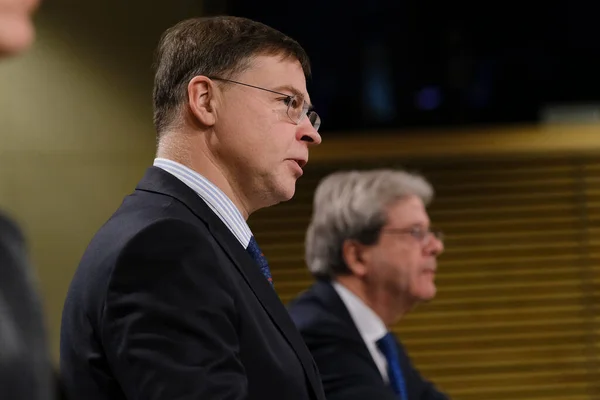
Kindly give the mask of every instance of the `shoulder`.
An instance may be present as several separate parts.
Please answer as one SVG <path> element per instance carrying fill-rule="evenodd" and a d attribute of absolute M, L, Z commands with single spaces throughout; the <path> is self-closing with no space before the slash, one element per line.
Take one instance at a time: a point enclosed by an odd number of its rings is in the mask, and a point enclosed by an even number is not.
<path fill-rule="evenodd" d="M 328 320 L 330 316 L 327 305 L 319 295 L 315 292 L 315 284 L 314 284 L 299 294 L 292 300 L 288 303 L 287 307 L 288 311 L 294 322 L 301 331 L 312 326 L 317 326 L 321 323 Z"/>
<path fill-rule="evenodd" d="M 91 261 L 94 265 L 98 255 L 103 255 L 103 260 L 117 262 L 116 257 L 133 252 L 143 255 L 154 254 L 171 249 L 175 250 L 191 242 L 202 243 L 201 239 L 209 236 L 208 228 L 202 220 L 194 216 L 188 208 L 176 199 L 165 195 L 142 192 L 136 192 L 133 196 L 128 196 L 119 208 L 94 236 L 90 243 L 82 261 L 84 263 Z"/>
<path fill-rule="evenodd" d="M 37 297 L 35 288 L 37 281 L 33 270 L 30 265 L 26 247 L 26 242 L 21 230 L 14 220 L 0 212 L 0 291 L 15 298 L 20 296 Z"/>
<path fill-rule="evenodd" d="M 0 212 L 0 256 L 3 260 L 3 264 L 5 264 L 4 260 L 8 258 L 14 259 L 16 257 L 24 256 L 26 251 L 25 244 L 25 240 L 22 231 L 15 221 L 6 215 Z"/>
<path fill-rule="evenodd" d="M 83 302 L 93 315 L 100 315 L 106 296 L 115 285 L 126 285 L 131 289 L 150 283 L 152 279 L 165 279 L 167 272 L 175 273 L 185 271 L 190 274 L 202 272 L 191 265 L 202 260 L 206 268 L 214 264 L 215 244 L 211 243 L 208 228 L 199 220 L 195 221 L 191 218 L 184 219 L 177 214 L 153 210 L 120 209 L 96 234 L 92 239 L 83 255 L 69 288 L 65 307 L 70 307 Z"/>
<path fill-rule="evenodd" d="M 357 330 L 348 319 L 344 317 L 345 310 L 339 310 L 342 304 L 330 283 L 317 282 L 300 294 L 287 305 L 288 311 L 295 324 L 309 346 L 313 346 L 318 344 L 333 343 L 346 338 L 354 342 L 356 338 L 353 333 Z"/>
<path fill-rule="evenodd" d="M 18 240 L 23 241 L 23 236 L 21 230 L 14 220 L 5 214 L 0 211 L 0 234 L 9 236 Z"/>
<path fill-rule="evenodd" d="M 194 222 L 175 217 L 162 217 L 151 220 L 140 226 L 131 236 L 127 242 L 127 247 L 139 245 L 144 245 L 150 242 L 156 242 L 157 247 L 146 247 L 143 251 L 148 252 L 158 251 L 164 248 L 186 246 L 188 242 L 193 242 L 199 245 L 209 234 L 208 228 L 202 223 L 194 221 Z"/>

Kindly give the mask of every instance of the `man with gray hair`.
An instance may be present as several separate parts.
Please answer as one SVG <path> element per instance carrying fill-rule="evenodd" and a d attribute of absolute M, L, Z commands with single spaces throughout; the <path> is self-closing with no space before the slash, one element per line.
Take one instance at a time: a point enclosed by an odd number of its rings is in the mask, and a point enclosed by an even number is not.
<path fill-rule="evenodd" d="M 435 278 L 437 257 L 443 250 L 441 234 L 432 230 L 426 208 L 433 196 L 432 186 L 422 177 L 399 170 L 379 169 L 377 170 L 337 172 L 325 178 L 318 186 L 314 199 L 313 216 L 306 235 L 306 258 L 309 270 L 318 281 L 289 305 L 289 311 L 312 353 L 320 372 L 328 400 L 376 399 L 381 400 L 447 399 L 447 395 L 441 393 L 414 368 L 405 350 L 390 331 L 397 322 L 420 302 L 431 300 L 436 294 Z"/>

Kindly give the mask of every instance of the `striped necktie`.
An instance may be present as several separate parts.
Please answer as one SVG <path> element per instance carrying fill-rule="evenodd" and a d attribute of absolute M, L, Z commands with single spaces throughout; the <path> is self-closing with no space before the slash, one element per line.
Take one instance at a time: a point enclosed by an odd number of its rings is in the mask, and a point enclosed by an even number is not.
<path fill-rule="evenodd" d="M 248 245 L 247 250 L 248 252 L 258 265 L 260 267 L 261 271 L 270 284 L 273 286 L 273 283 L 268 263 L 266 258 L 260 249 L 256 241 L 254 236 L 252 236 Z"/>

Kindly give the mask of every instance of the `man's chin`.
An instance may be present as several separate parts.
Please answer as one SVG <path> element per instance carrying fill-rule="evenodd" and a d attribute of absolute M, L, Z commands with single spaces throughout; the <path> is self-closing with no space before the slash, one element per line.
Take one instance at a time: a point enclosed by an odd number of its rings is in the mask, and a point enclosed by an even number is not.
<path fill-rule="evenodd" d="M 278 192 L 279 202 L 283 202 L 291 200 L 294 197 L 296 189 L 296 184 L 297 178 L 293 177 L 289 177 L 289 179 L 279 185 Z"/>
<path fill-rule="evenodd" d="M 286 202 L 290 200 L 294 197 L 295 192 L 295 188 L 294 190 L 290 190 L 286 191 L 281 194 L 279 202 Z"/>
<path fill-rule="evenodd" d="M 294 184 L 280 185 L 276 188 L 269 191 L 264 191 L 269 193 L 268 196 L 261 196 L 263 200 L 259 208 L 260 209 L 273 206 L 283 202 L 286 202 L 292 199 L 295 193 L 295 181 Z"/>
<path fill-rule="evenodd" d="M 417 293 L 415 297 L 418 301 L 418 302 L 425 303 L 430 301 L 434 299 L 437 293 L 437 289 L 435 285 L 433 283 L 432 286 L 427 288 L 423 288 Z"/>

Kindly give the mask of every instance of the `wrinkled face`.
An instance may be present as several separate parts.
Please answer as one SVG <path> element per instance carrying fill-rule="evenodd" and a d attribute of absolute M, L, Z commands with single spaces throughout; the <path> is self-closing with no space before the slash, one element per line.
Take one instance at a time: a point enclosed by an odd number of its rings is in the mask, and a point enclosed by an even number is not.
<path fill-rule="evenodd" d="M 38 3 L 38 0 L 0 0 L 0 57 L 15 54 L 28 48 L 32 42 L 35 35 L 33 25 L 31 20 L 31 16 Z"/>
<path fill-rule="evenodd" d="M 219 142 L 215 152 L 229 171 L 228 175 L 242 191 L 244 196 L 258 208 L 269 206 L 293 198 L 296 181 L 303 173 L 302 169 L 308 160 L 309 148 L 320 143 L 321 138 L 306 116 L 298 124 L 291 120 L 288 114 L 289 95 L 301 95 L 307 103 L 310 103 L 304 74 L 300 63 L 293 59 L 283 59 L 279 56 L 258 56 L 251 62 L 251 67 L 232 79 L 238 82 L 282 93 L 283 95 L 238 84 L 227 83 L 218 85 L 223 89 L 214 129 Z"/>
<path fill-rule="evenodd" d="M 429 232 L 430 226 L 429 218 L 424 205 L 420 198 L 412 196 L 395 202 L 388 209 L 388 220 L 381 233 L 378 242 L 368 248 L 366 258 L 368 262 L 366 279 L 375 290 L 384 290 L 396 298 L 401 299 L 409 304 L 414 304 L 433 299 L 436 293 L 436 288 L 434 280 L 437 266 L 436 257 L 443 252 L 443 244 L 435 235 Z"/>

